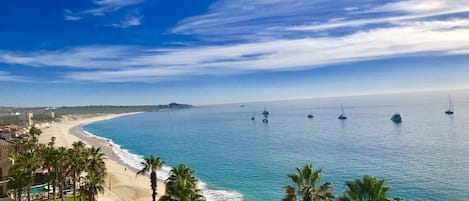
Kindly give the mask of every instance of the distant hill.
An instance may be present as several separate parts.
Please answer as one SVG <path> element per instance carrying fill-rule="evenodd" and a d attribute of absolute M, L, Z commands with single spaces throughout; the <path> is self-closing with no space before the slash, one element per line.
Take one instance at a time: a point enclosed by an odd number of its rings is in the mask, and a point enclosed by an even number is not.
<path fill-rule="evenodd" d="M 47 110 L 48 111 L 54 111 L 56 118 L 64 115 L 73 114 L 82 114 L 105 113 L 117 113 L 140 112 L 146 112 L 155 111 L 163 109 L 181 109 L 190 108 L 194 106 L 187 104 L 171 103 L 167 105 L 154 105 L 132 106 L 124 106 L 102 105 L 78 106 L 67 106 L 54 108 L 48 107 L 42 107 L 20 108 L 4 107 L 0 107 L 4 112 L 9 111 L 26 112 L 38 112 Z"/>

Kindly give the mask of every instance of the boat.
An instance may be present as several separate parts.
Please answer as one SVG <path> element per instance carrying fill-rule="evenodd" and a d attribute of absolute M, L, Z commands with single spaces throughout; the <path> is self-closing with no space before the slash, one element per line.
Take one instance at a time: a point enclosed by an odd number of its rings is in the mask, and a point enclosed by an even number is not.
<path fill-rule="evenodd" d="M 268 116 L 269 114 L 269 113 L 264 107 L 264 111 L 261 113 L 265 116 Z"/>
<path fill-rule="evenodd" d="M 314 116 L 312 113 L 312 108 L 310 114 L 307 115 L 307 118 L 311 119 L 315 117 Z"/>
<path fill-rule="evenodd" d="M 454 107 L 451 100 L 451 98 L 449 95 L 449 108 L 446 112 L 445 110 L 445 114 L 450 115 L 454 114 Z"/>
<path fill-rule="evenodd" d="M 255 120 L 255 119 L 254 115 L 252 118 L 251 116 L 251 120 Z"/>
<path fill-rule="evenodd" d="M 245 107 L 245 105 L 241 105 L 240 107 Z"/>
<path fill-rule="evenodd" d="M 346 120 L 347 118 L 345 115 L 342 103 L 341 106 L 341 115 L 337 118 L 340 120 Z"/>
<path fill-rule="evenodd" d="M 392 116 L 391 120 L 395 123 L 401 123 L 402 121 L 402 119 L 399 113 L 396 113 Z"/>
<path fill-rule="evenodd" d="M 264 123 L 268 123 L 268 119 L 266 118 L 265 118 L 261 121 Z"/>

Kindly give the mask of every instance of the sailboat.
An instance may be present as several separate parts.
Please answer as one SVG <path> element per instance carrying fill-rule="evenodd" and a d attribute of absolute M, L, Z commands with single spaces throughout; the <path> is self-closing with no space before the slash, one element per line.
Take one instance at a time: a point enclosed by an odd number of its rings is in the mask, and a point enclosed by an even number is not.
<path fill-rule="evenodd" d="M 265 107 L 264 106 L 264 111 L 261 113 L 264 115 L 264 119 L 261 121 L 264 123 L 268 123 L 268 117 L 269 113 Z"/>
<path fill-rule="evenodd" d="M 449 95 L 449 109 L 446 111 L 444 112 L 448 115 L 450 115 L 454 114 L 454 107 L 451 100 L 451 98 Z"/>
<path fill-rule="evenodd" d="M 265 116 L 268 116 L 269 114 L 269 113 L 265 107 L 264 106 L 264 111 L 261 113 Z"/>
<path fill-rule="evenodd" d="M 341 104 L 341 115 L 337 118 L 341 120 L 346 120 L 347 118 L 345 115 L 343 107 L 343 104 Z"/>

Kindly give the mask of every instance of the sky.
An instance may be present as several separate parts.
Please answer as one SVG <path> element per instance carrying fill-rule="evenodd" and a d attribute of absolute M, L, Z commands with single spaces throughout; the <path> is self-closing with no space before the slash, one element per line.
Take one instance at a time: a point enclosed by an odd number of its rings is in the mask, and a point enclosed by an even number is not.
<path fill-rule="evenodd" d="M 162 104 L 172 102 L 188 103 L 198 105 L 288 99 L 369 94 L 378 93 L 469 88 L 469 0 L 395 0 L 391 1 L 371 0 L 122 0 L 55 0 L 41 1 L 19 0 L 2 0 L 0 4 L 0 80 L 0 106 L 45 106 Z"/>

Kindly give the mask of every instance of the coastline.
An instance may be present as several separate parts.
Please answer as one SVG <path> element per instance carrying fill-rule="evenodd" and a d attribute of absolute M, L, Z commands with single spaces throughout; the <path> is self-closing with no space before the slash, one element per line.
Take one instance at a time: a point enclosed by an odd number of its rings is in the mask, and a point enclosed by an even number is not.
<path fill-rule="evenodd" d="M 111 114 L 79 115 L 68 116 L 61 122 L 55 122 L 47 126 L 40 127 L 43 131 L 39 138 L 39 142 L 44 143 L 49 142 L 51 137 L 56 137 L 56 146 L 63 146 L 67 148 L 71 147 L 73 142 L 78 141 L 82 141 L 89 146 L 101 147 L 101 149 L 106 156 L 105 162 L 108 174 L 105 180 L 105 189 L 104 193 L 98 195 L 98 201 L 142 201 L 151 200 L 151 193 L 149 177 L 147 176 L 136 176 L 136 169 L 125 163 L 113 152 L 111 142 L 89 135 L 81 130 L 83 126 L 94 122 L 116 118 L 129 115 L 134 115 L 142 112 L 133 112 L 135 113 Z M 158 198 L 165 193 L 165 185 L 163 181 L 158 180 Z"/>

